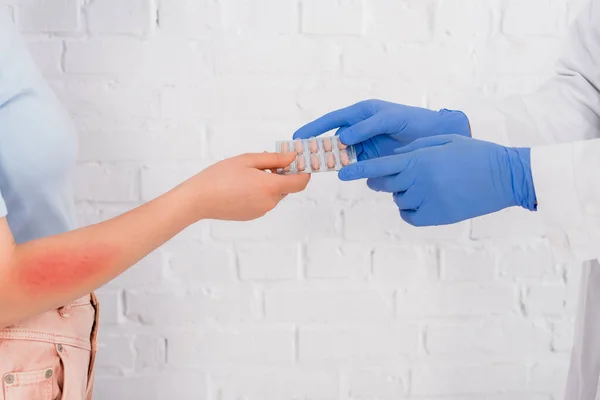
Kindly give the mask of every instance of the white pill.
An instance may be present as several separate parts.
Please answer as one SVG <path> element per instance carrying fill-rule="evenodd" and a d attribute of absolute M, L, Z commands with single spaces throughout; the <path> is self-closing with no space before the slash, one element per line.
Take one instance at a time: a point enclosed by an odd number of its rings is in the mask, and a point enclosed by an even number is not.
<path fill-rule="evenodd" d="M 294 148 L 296 153 L 301 154 L 305 151 L 304 150 L 303 144 L 301 140 L 296 140 L 294 143 Z"/>
<path fill-rule="evenodd" d="M 327 153 L 326 154 L 326 160 L 327 166 L 330 170 L 331 169 L 335 168 L 336 163 L 335 156 L 333 153 L 329 152 Z"/>
<path fill-rule="evenodd" d="M 303 155 L 299 155 L 297 158 L 297 167 L 298 171 L 303 171 L 306 169 L 305 160 Z"/>
<path fill-rule="evenodd" d="M 345 166 L 349 165 L 350 164 L 350 160 L 347 150 L 341 150 L 340 153 L 340 160 L 342 165 Z"/>
<path fill-rule="evenodd" d="M 318 155 L 319 154 L 312 154 L 311 157 L 311 168 L 314 170 L 320 170 L 321 166 L 320 165 L 320 159 Z"/>

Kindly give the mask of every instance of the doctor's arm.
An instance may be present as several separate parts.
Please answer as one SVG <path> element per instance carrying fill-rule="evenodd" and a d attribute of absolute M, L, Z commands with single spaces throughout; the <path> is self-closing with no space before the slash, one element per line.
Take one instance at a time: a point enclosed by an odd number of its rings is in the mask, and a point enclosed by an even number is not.
<path fill-rule="evenodd" d="M 554 76 L 532 95 L 511 97 L 501 101 L 465 110 L 471 125 L 471 133 L 474 138 L 490 141 L 507 146 L 531 146 L 531 169 L 539 211 L 552 232 L 565 236 L 564 243 L 572 255 L 581 260 L 600 258 L 600 1 L 592 0 L 571 27 L 564 53 L 557 64 Z"/>

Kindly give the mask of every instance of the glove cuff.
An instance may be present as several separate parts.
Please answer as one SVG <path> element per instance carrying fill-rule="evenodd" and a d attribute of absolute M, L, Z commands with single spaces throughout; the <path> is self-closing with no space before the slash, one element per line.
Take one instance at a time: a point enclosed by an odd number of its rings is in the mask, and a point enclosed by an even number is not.
<path fill-rule="evenodd" d="M 437 112 L 444 123 L 440 125 L 444 127 L 444 134 L 456 134 L 467 137 L 471 137 L 471 132 L 469 120 L 467 116 L 461 111 L 452 110 L 446 109 L 442 109 Z"/>
<path fill-rule="evenodd" d="M 513 192 L 516 205 L 520 206 L 531 211 L 537 211 L 537 199 L 534 186 L 531 168 L 531 148 L 513 148 L 509 150 L 510 163 L 511 167 Z"/>

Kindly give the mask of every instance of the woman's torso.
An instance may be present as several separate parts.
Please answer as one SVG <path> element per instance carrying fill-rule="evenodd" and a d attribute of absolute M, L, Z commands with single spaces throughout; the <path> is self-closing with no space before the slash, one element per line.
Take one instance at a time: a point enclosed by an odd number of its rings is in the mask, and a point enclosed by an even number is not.
<path fill-rule="evenodd" d="M 37 70 L 22 39 L 18 35 L 11 21 L 5 16 L 0 16 L 0 193 L 6 204 L 8 222 L 15 239 L 19 243 L 71 230 L 75 227 L 75 217 L 71 177 L 77 154 L 76 134 L 71 120 Z"/>

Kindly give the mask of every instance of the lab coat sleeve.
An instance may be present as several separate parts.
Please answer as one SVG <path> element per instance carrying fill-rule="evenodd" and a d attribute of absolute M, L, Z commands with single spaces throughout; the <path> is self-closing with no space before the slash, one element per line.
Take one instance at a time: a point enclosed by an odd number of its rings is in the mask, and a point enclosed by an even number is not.
<path fill-rule="evenodd" d="M 571 28 L 564 53 L 557 64 L 554 76 L 535 93 L 525 96 L 518 96 L 464 110 L 469 119 L 473 137 L 514 147 L 532 147 L 532 172 L 538 204 L 538 212 L 542 214 L 551 232 L 562 234 L 564 246 L 579 260 L 595 259 L 600 257 L 600 49 L 600 0 L 592 0 Z"/>

